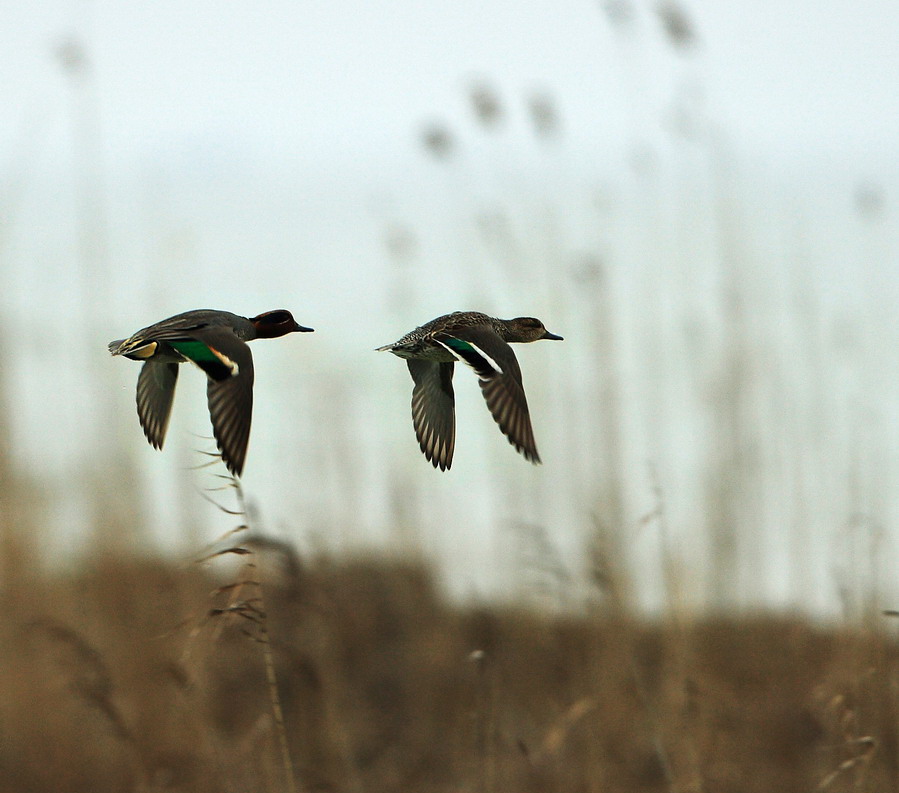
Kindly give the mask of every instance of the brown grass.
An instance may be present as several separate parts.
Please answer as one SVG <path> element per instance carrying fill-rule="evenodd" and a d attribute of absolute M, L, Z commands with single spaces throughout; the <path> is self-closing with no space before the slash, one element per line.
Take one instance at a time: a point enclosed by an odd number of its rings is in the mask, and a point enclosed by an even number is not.
<path fill-rule="evenodd" d="M 639 621 L 617 607 L 577 616 L 554 616 L 509 608 L 452 606 L 439 597 L 427 569 L 372 561 L 299 560 L 287 545 L 261 543 L 256 574 L 266 579 L 267 624 L 291 753 L 300 789 L 347 791 L 725 791 L 894 790 L 897 783 L 897 647 L 883 635 L 869 630 L 825 630 L 798 620 L 763 617 L 670 625 Z M 283 791 L 287 789 L 258 636 L 244 618 L 215 611 L 227 606 L 231 592 L 220 587 L 231 579 L 206 566 L 173 564 L 160 559 L 103 555 L 69 573 L 43 571 L 23 554 L 14 575 L 4 578 L 0 639 L 0 791 Z"/>

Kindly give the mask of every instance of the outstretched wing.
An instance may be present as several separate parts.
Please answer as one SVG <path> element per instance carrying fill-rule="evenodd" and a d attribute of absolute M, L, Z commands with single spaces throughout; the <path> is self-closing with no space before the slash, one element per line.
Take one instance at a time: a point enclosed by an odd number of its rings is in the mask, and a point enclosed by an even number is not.
<path fill-rule="evenodd" d="M 211 312 L 206 310 L 188 312 L 171 317 L 140 330 L 125 339 L 112 341 L 108 345 L 111 355 L 122 355 L 138 360 L 148 358 L 153 355 L 159 342 L 176 341 L 189 341 L 199 332 L 210 326 L 209 315 L 223 312 Z"/>
<path fill-rule="evenodd" d="M 434 467 L 445 471 L 451 467 L 455 440 L 455 413 L 452 381 L 454 362 L 436 362 L 418 359 L 407 359 L 407 364 L 414 383 L 412 399 L 412 412 L 414 427 L 421 450 Z"/>
<path fill-rule="evenodd" d="M 442 344 L 475 370 L 479 378 L 479 384 L 488 407 L 495 421 L 513 446 L 527 459 L 535 463 L 540 463 L 532 428 L 520 368 L 512 348 L 490 327 L 481 325 L 452 328 L 451 332 L 434 337 L 436 341 Z"/>
<path fill-rule="evenodd" d="M 157 449 L 162 448 L 167 431 L 178 373 L 178 363 L 155 361 L 151 359 L 146 361 L 141 368 L 137 384 L 136 400 L 139 419 L 145 435 L 150 443 Z"/>
<path fill-rule="evenodd" d="M 252 418 L 254 370 L 250 348 L 226 328 L 206 328 L 195 335 L 190 343 L 170 342 L 179 352 L 202 368 L 208 376 L 207 391 L 208 406 L 214 434 L 224 462 L 231 472 L 239 476 L 243 470 Z"/>

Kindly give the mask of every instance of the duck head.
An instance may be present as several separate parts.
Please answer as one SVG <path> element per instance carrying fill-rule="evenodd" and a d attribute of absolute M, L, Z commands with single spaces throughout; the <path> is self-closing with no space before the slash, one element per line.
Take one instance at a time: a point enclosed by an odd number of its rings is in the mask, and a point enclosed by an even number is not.
<path fill-rule="evenodd" d="M 288 310 L 280 309 L 265 312 L 249 319 L 254 327 L 259 338 L 273 338 L 282 336 L 292 332 L 313 332 L 312 328 L 299 325 Z"/>
<path fill-rule="evenodd" d="M 544 339 L 555 340 L 563 340 L 563 337 L 552 333 L 548 331 L 540 320 L 533 317 L 520 317 L 513 319 L 504 321 L 507 328 L 507 332 L 506 341 L 526 343 Z"/>

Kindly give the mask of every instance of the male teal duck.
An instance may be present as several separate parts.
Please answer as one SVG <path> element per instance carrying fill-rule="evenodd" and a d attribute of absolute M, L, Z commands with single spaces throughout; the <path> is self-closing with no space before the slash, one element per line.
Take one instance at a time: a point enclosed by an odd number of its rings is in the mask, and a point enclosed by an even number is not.
<path fill-rule="evenodd" d="M 251 351 L 245 342 L 258 338 L 276 338 L 292 332 L 310 332 L 314 329 L 299 325 L 288 310 L 273 310 L 248 318 L 225 311 L 202 309 L 178 314 L 138 331 L 126 339 L 109 342 L 111 355 L 122 355 L 133 360 L 144 361 L 137 383 L 137 411 L 144 433 L 151 445 L 161 450 L 166 435 L 178 373 L 178 364 L 190 360 L 207 374 L 207 398 L 214 434 L 223 460 L 230 471 L 239 477 L 244 466 L 252 415 L 254 371 Z"/>
<path fill-rule="evenodd" d="M 413 381 L 412 410 L 414 428 L 422 452 L 435 468 L 450 469 L 453 457 L 455 438 L 455 412 L 452 380 L 455 362 L 460 361 L 470 366 L 478 376 L 481 389 L 492 416 L 511 444 L 532 463 L 540 463 L 532 428 L 519 364 L 508 342 L 533 342 L 541 339 L 562 340 L 561 336 L 549 332 L 540 320 L 530 317 L 502 320 L 477 312 L 467 311 L 441 316 L 417 328 L 393 343 L 376 349 L 390 352 L 406 360 Z"/>

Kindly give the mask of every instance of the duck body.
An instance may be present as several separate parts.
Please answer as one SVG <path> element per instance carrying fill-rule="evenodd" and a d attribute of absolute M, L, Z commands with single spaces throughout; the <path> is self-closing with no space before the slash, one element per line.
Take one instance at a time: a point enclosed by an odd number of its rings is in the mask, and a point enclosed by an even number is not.
<path fill-rule="evenodd" d="M 392 344 L 377 348 L 405 359 L 414 383 L 412 401 L 413 423 L 421 450 L 434 467 L 445 471 L 451 467 L 455 438 L 455 413 L 452 380 L 455 362 L 460 361 L 471 367 L 477 375 L 482 392 L 492 416 L 511 444 L 531 462 L 540 462 L 533 434 L 520 368 L 509 342 L 526 343 L 543 339 L 562 340 L 560 336 L 550 333 L 540 320 L 528 316 L 504 321 L 479 312 L 465 311 L 443 315 L 411 331 Z"/>
<path fill-rule="evenodd" d="M 202 309 L 176 315 L 137 331 L 126 339 L 109 342 L 110 354 L 144 362 L 137 383 L 137 411 L 143 431 L 151 445 L 161 450 L 166 434 L 180 364 L 190 360 L 207 374 L 207 398 L 214 434 L 226 466 L 237 476 L 243 471 L 252 415 L 254 372 L 251 352 L 246 342 L 259 338 L 274 338 L 293 332 L 308 332 L 312 330 L 297 324 L 288 310 L 274 310 L 249 318 L 225 311 Z"/>

